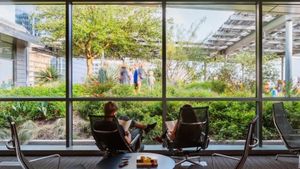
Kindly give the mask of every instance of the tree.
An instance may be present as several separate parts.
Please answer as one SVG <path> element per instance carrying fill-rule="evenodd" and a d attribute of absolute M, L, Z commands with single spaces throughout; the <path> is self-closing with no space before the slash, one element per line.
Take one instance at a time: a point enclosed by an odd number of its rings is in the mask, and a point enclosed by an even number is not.
<path fill-rule="evenodd" d="M 158 44 L 161 38 L 161 19 L 158 8 L 148 7 L 126 6 L 98 5 L 75 5 L 73 12 L 73 52 L 76 57 L 84 56 L 86 58 L 87 70 L 87 75 L 90 77 L 93 73 L 93 62 L 95 58 L 99 57 L 105 53 L 108 56 L 122 59 L 127 56 L 138 58 L 151 59 L 160 48 Z M 38 6 L 36 16 L 40 22 L 37 24 L 37 28 L 50 36 L 44 36 L 43 39 L 45 43 L 52 45 L 58 42 L 62 42 L 65 36 L 65 23 L 64 6 Z"/>

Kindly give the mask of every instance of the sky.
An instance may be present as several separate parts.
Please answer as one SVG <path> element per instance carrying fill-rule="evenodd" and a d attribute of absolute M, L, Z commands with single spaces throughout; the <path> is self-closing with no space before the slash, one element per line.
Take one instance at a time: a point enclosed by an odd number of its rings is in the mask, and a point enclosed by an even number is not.
<path fill-rule="evenodd" d="M 216 32 L 218 29 L 229 17 L 231 15 L 235 12 L 231 11 L 225 11 L 207 10 L 189 9 L 171 8 L 167 8 L 167 18 L 173 18 L 174 20 L 174 24 L 183 28 L 184 29 L 189 29 L 189 27 L 193 24 L 191 23 L 196 23 L 200 21 L 201 19 L 206 18 L 204 22 L 200 25 L 199 29 L 196 34 L 197 35 L 196 42 L 202 42 L 206 37 L 212 33 Z"/>

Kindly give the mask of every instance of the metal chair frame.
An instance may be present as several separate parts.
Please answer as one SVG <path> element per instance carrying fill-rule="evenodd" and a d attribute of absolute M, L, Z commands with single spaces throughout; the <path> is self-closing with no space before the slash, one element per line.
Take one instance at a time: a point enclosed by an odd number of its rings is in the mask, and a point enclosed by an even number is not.
<path fill-rule="evenodd" d="M 132 139 L 130 143 L 127 143 L 127 142 L 124 137 L 120 133 L 120 127 L 118 121 L 115 117 L 110 117 L 113 118 L 113 122 L 117 125 L 117 128 L 113 130 L 109 131 L 97 129 L 95 129 L 93 125 L 94 125 L 95 121 L 93 120 L 103 118 L 106 116 L 89 115 L 90 119 L 92 134 L 96 142 L 97 147 L 102 151 L 106 152 L 105 153 L 105 156 L 109 156 L 120 152 L 134 152 L 139 151 L 141 147 L 139 149 L 135 150 L 133 147 L 139 142 L 141 143 L 141 134 L 137 134 L 137 136 L 136 137 Z M 100 142 L 97 142 L 98 138 L 97 134 L 114 134 L 119 135 L 121 146 L 124 149 L 115 151 L 116 150 L 111 150 Z"/>
<path fill-rule="evenodd" d="M 204 167 L 208 164 L 204 161 L 200 161 L 200 157 L 199 156 L 191 157 L 190 156 L 191 153 L 198 153 L 202 150 L 206 149 L 209 143 L 208 131 L 209 127 L 209 110 L 208 112 L 209 107 L 207 106 L 205 107 L 198 107 L 190 108 L 194 110 L 199 109 L 203 110 L 205 114 L 204 115 L 205 120 L 201 121 L 200 122 L 198 118 L 196 122 L 185 122 L 181 121 L 181 114 L 184 108 L 181 108 L 179 113 L 178 120 L 177 130 L 175 131 L 178 131 L 181 126 L 181 125 L 194 127 L 192 126 L 200 126 L 203 130 L 205 125 L 205 131 L 200 131 L 199 135 L 200 135 L 204 136 L 204 140 L 203 143 L 191 146 L 192 145 L 184 146 L 180 146 L 180 143 L 176 142 L 176 138 L 178 138 L 178 132 L 176 132 L 176 136 L 173 142 L 167 135 L 167 142 L 166 144 L 170 152 L 171 151 L 174 155 L 175 151 L 173 149 L 180 148 L 178 149 L 192 147 L 196 147 L 196 150 L 191 152 L 191 151 L 186 151 L 182 150 L 178 152 L 182 154 L 184 154 L 184 158 L 173 157 L 173 158 L 181 160 L 175 164 L 178 166 L 185 162 L 189 162 L 197 166 Z M 199 159 L 199 163 L 192 160 L 195 159 Z"/>
<path fill-rule="evenodd" d="M 283 114 L 283 119 L 284 117 L 287 122 L 286 111 L 284 108 L 284 106 L 283 102 L 278 102 L 280 103 L 274 103 L 273 106 L 273 121 L 276 128 L 280 136 L 288 150 L 294 154 L 278 154 L 275 156 L 275 160 L 278 160 L 279 157 L 294 157 L 298 158 L 298 169 L 300 169 L 300 146 L 298 147 L 294 147 L 290 145 L 288 140 L 287 140 L 283 134 L 283 132 L 284 132 L 277 123 L 275 108 L 276 110 L 276 106 L 280 106 L 284 112 L 282 112 Z M 292 135 L 296 135 L 300 137 L 300 130 L 298 129 L 291 129 L 296 133 Z M 291 124 L 286 124 L 289 125 Z M 290 127 L 292 128 L 291 125 Z M 300 143 L 300 140 L 298 140 L 299 141 Z"/>
<path fill-rule="evenodd" d="M 2 161 L 0 162 L 0 166 L 4 167 L 8 167 L 19 166 L 23 168 L 21 169 L 34 169 L 34 168 L 31 163 L 47 159 L 56 157 L 58 160 L 57 169 L 59 169 L 60 164 L 61 160 L 61 156 L 59 154 L 55 154 L 38 158 L 30 160 L 27 160 L 25 156 L 23 154 L 21 150 L 20 144 L 18 136 L 15 122 L 13 121 L 11 117 L 8 117 L 7 119 L 10 125 L 11 131 L 11 140 L 9 140 L 6 144 L 7 149 L 10 150 L 14 151 L 18 160 L 19 161 Z"/>
<path fill-rule="evenodd" d="M 238 158 L 222 154 L 217 153 L 213 153 L 211 157 L 212 157 L 212 159 L 213 168 L 215 168 L 214 162 L 214 158 L 213 157 L 221 157 L 229 159 L 238 161 L 238 164 L 236 164 L 235 169 L 242 169 L 245 163 L 250 152 L 253 148 L 257 147 L 258 143 L 259 145 L 259 140 L 255 137 L 253 136 L 255 129 L 256 124 L 258 120 L 258 117 L 255 117 L 249 125 L 248 127 L 248 131 L 246 141 L 244 147 L 244 149 L 243 154 L 241 158 Z"/>

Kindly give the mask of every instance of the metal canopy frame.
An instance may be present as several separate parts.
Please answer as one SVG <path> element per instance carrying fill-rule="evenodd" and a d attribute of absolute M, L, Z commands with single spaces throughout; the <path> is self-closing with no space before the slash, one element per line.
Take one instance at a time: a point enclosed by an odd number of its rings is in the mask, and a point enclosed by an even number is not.
<path fill-rule="evenodd" d="M 256 112 L 259 116 L 259 120 L 257 129 L 257 133 L 261 146 L 263 145 L 262 124 L 262 105 L 264 101 L 300 101 L 300 97 L 279 97 L 275 98 L 265 97 L 262 96 L 263 89 L 262 82 L 262 60 L 263 24 L 263 11 L 262 9 L 263 5 L 271 5 L 284 4 L 289 5 L 296 4 L 300 4 L 300 1 L 298 2 L 293 1 L 289 2 L 273 0 L 235 0 L 229 2 L 225 0 L 214 0 L 213 2 L 210 0 L 191 0 L 187 2 L 182 0 L 168 0 L 170 1 L 162 0 L 143 1 L 139 0 L 124 1 L 108 0 L 49 0 L 41 2 L 40 0 L 1 0 L 0 5 L 7 4 L 25 5 L 34 4 L 58 4 L 65 5 L 66 19 L 66 82 L 66 93 L 65 97 L 16 97 L 0 98 L 0 102 L 21 101 L 62 101 L 66 103 L 66 147 L 69 147 L 73 145 L 73 110 L 72 103 L 75 101 L 152 101 L 158 101 L 162 102 L 163 113 L 162 114 L 162 119 L 166 121 L 167 109 L 167 102 L 172 101 L 228 101 L 251 102 L 256 102 Z M 73 97 L 72 92 L 72 8 L 73 4 L 80 4 L 82 3 L 87 4 L 91 3 L 100 4 L 116 4 L 123 5 L 134 4 L 138 5 L 149 4 L 157 4 L 161 5 L 162 11 L 162 93 L 162 97 L 126 97 L 122 98 L 118 97 L 107 97 L 103 98 L 93 97 Z M 256 95 L 253 97 L 242 97 L 203 98 L 199 97 L 195 98 L 177 97 L 167 97 L 166 64 L 167 59 L 166 48 L 166 11 L 167 5 L 200 5 L 253 5 L 255 12 L 255 19 L 251 18 L 247 16 L 243 18 L 241 13 L 237 13 L 228 21 L 229 25 L 234 20 L 240 19 L 243 22 L 251 23 L 251 28 L 245 36 L 249 40 L 256 40 L 256 45 L 252 46 L 252 48 L 256 53 Z M 227 26 L 225 25 L 209 40 L 213 41 L 218 39 L 212 39 L 222 34 L 222 30 Z M 229 42 L 223 37 L 223 39 L 219 39 L 218 43 Z M 275 39 L 274 44 L 280 43 L 280 39 Z M 227 52 L 235 47 L 231 45 L 231 48 L 226 48 Z M 235 42 L 243 43 L 243 39 L 242 38 Z M 242 31 L 248 30 L 250 28 L 241 28 Z M 272 26 L 270 21 L 270 30 L 272 30 Z M 275 21 L 281 17 L 271 20 Z M 296 30 L 300 32 L 300 28 Z M 229 32 L 226 36 L 230 36 Z"/>

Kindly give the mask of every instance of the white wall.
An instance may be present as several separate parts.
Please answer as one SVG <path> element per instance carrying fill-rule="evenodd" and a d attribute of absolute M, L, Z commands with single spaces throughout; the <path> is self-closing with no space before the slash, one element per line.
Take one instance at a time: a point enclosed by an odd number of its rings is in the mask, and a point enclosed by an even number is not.
<path fill-rule="evenodd" d="M 1 59 L 0 57 L 0 87 L 1 89 L 1 85 L 5 83 L 6 84 L 8 84 L 13 82 L 13 61 L 9 59 Z M 9 84 L 11 85 L 13 84 Z"/>
<path fill-rule="evenodd" d="M 15 6 L 13 5 L 0 5 L 0 18 L 11 22 L 15 23 Z"/>

